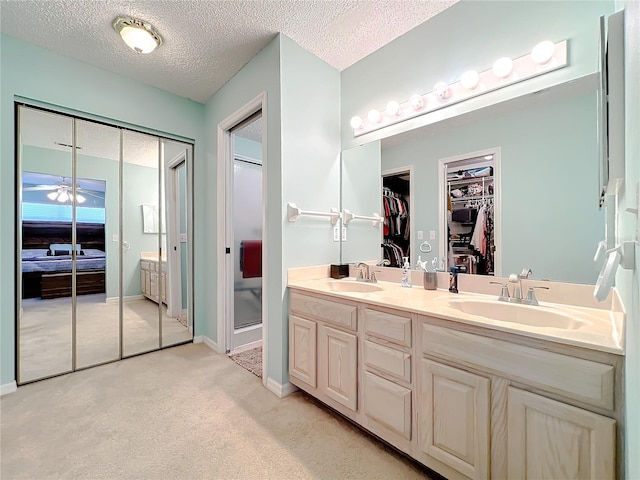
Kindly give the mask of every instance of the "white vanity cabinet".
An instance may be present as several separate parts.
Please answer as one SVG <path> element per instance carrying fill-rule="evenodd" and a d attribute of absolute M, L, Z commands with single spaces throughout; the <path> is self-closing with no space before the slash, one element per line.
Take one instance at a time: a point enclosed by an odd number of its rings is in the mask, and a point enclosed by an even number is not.
<path fill-rule="evenodd" d="M 356 304 L 292 291 L 289 298 L 289 372 L 291 382 L 329 405 L 350 418 L 355 418 L 358 398 L 357 361 L 358 348 L 357 339 L 357 308 Z"/>
<path fill-rule="evenodd" d="M 622 421 L 622 356 L 611 353 L 578 347 L 417 313 L 337 296 L 291 289 L 289 319 L 289 369 L 291 382 L 357 423 L 375 435 L 447 478 L 487 479 L 549 479 L 572 478 L 600 480 L 622 478 L 622 438 L 618 423 Z"/>
<path fill-rule="evenodd" d="M 419 315 L 419 350 L 422 356 L 418 366 L 420 383 L 418 427 L 419 433 L 419 460 L 447 476 L 454 476 L 450 471 L 475 479 L 546 479 L 573 478 L 601 480 L 616 478 L 616 419 L 621 417 L 621 406 L 615 402 L 621 365 L 617 356 L 598 352 L 585 352 L 578 348 L 552 345 L 527 339 L 527 345 L 494 337 L 510 338 L 494 332 L 472 332 L 465 328 L 455 327 L 442 320 Z"/>
<path fill-rule="evenodd" d="M 140 277 L 142 294 L 146 297 L 156 302 L 162 301 L 163 303 L 167 303 L 167 276 L 166 271 L 167 267 L 166 262 L 160 262 L 153 260 L 140 260 Z"/>

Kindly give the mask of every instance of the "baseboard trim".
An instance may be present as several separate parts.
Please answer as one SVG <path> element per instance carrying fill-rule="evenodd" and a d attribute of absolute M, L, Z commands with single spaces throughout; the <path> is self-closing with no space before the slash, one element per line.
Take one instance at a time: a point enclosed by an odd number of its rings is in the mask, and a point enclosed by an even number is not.
<path fill-rule="evenodd" d="M 239 353 L 256 348 L 262 346 L 262 340 L 258 340 L 258 341 L 243 345 L 236 348 L 232 351 L 229 353 L 232 354 Z"/>
<path fill-rule="evenodd" d="M 124 296 L 123 299 L 123 303 L 125 302 L 139 300 L 143 299 L 146 297 L 143 295 L 132 295 L 130 296 Z M 119 302 L 119 297 L 107 297 L 105 303 L 115 303 Z"/>
<path fill-rule="evenodd" d="M 266 388 L 272 392 L 280 398 L 283 398 L 293 393 L 298 390 L 298 387 L 289 382 L 283 385 L 271 378 L 267 378 Z"/>
<path fill-rule="evenodd" d="M 219 353 L 217 343 L 212 340 L 209 337 L 202 335 L 198 336 L 194 336 L 193 341 L 193 343 L 203 343 L 217 353 Z"/>
<path fill-rule="evenodd" d="M 1 396 L 8 394 L 13 393 L 18 390 L 17 389 L 17 385 L 15 381 L 6 384 L 0 385 L 0 396 Z"/>

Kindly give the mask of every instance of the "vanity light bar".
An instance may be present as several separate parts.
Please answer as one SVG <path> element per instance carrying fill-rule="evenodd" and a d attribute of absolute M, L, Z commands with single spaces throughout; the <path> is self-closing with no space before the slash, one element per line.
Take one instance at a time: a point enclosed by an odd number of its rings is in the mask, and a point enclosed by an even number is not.
<path fill-rule="evenodd" d="M 560 42 L 543 41 L 536 45 L 529 54 L 524 55 L 514 60 L 508 57 L 499 58 L 491 68 L 479 73 L 470 69 L 462 75 L 460 80 L 452 84 L 441 82 L 437 83 L 432 91 L 421 95 L 417 94 L 412 95 L 407 101 L 400 103 L 391 100 L 383 110 L 371 109 L 365 117 L 354 116 L 350 123 L 355 137 L 440 109 L 467 99 L 481 95 L 567 66 L 567 39 Z"/>

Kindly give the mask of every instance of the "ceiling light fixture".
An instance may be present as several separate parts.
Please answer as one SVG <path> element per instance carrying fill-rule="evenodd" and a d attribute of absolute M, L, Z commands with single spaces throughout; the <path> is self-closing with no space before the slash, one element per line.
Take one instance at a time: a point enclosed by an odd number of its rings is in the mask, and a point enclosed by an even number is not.
<path fill-rule="evenodd" d="M 450 84 L 438 82 L 431 91 L 424 94 L 414 93 L 405 102 L 389 101 L 385 109 L 369 111 L 368 115 L 356 116 L 351 119 L 354 138 L 394 124 L 423 115 L 459 102 L 503 88 L 519 82 L 563 68 L 568 65 L 567 50 L 568 39 L 555 43 L 548 41 L 539 42 L 529 53 L 516 58 L 502 57 L 495 61 L 492 67 L 484 71 L 468 70 L 463 73 L 458 81 Z"/>
<path fill-rule="evenodd" d="M 162 38 L 152 25 L 142 20 L 131 17 L 117 17 L 113 23 L 113 27 L 120 35 L 127 45 L 139 54 L 142 53 L 146 54 L 152 52 L 154 49 L 162 44 Z"/>

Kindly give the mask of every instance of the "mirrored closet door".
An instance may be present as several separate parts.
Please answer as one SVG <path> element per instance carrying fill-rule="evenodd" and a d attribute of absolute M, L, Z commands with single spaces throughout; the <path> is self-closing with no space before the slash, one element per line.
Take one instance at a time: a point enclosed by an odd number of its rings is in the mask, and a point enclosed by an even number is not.
<path fill-rule="evenodd" d="M 191 200 L 192 171 L 192 145 L 114 126 L 21 105 L 16 108 L 19 132 L 17 150 L 17 276 L 17 321 L 18 383 L 22 384 L 190 341 L 193 337 L 192 305 Z"/>

